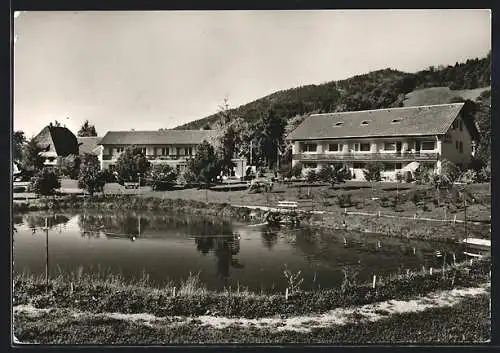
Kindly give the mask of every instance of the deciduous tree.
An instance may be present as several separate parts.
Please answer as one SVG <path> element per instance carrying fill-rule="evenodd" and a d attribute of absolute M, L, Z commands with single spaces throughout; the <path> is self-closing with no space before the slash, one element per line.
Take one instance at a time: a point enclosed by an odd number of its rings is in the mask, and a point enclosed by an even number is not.
<path fill-rule="evenodd" d="M 216 177 L 220 174 L 221 170 L 220 162 L 217 157 L 215 153 L 214 147 L 207 141 L 203 141 L 198 147 L 195 156 L 187 161 L 187 167 L 195 178 L 197 182 L 205 185 L 215 181 Z"/>
<path fill-rule="evenodd" d="M 88 137 L 97 136 L 97 133 L 94 125 L 91 125 L 88 120 L 85 120 L 80 129 L 77 133 L 77 136 L 82 137 Z"/>
<path fill-rule="evenodd" d="M 78 183 L 79 188 L 86 190 L 91 196 L 96 192 L 102 192 L 105 184 L 105 177 L 104 173 L 100 171 L 99 159 L 95 155 L 86 153 L 83 157 L 79 172 Z"/>
<path fill-rule="evenodd" d="M 120 156 L 117 161 L 115 167 L 116 172 L 117 170 L 119 181 L 134 182 L 138 182 L 140 174 L 143 178 L 150 168 L 150 163 L 140 148 L 135 146 L 128 146 Z"/>

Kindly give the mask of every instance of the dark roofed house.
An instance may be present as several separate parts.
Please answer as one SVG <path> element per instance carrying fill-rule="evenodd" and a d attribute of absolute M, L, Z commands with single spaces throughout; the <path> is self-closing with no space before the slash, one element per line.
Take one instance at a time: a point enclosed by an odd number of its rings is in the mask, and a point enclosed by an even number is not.
<path fill-rule="evenodd" d="M 152 164 L 168 164 L 179 171 L 183 170 L 186 165 L 187 159 L 195 155 L 197 146 L 205 140 L 210 142 L 215 136 L 215 131 L 211 130 L 175 130 L 162 129 L 155 131 L 108 131 L 98 144 L 102 146 L 100 157 L 102 170 L 112 167 L 126 147 L 131 146 L 135 146 L 141 148 Z M 245 168 L 243 160 L 235 160 L 237 174 L 242 173 Z"/>
<path fill-rule="evenodd" d="M 303 163 L 305 173 L 310 168 L 316 169 L 324 165 L 344 166 L 349 169 L 356 179 L 365 179 L 362 171 L 369 162 L 382 162 L 384 166 L 383 178 L 393 181 L 397 172 L 413 172 L 421 163 L 433 166 L 438 173 L 441 169 L 441 160 L 446 159 L 458 164 L 467 164 L 473 154 L 473 141 L 477 139 L 478 133 L 463 115 L 463 103 L 370 110 L 321 114 L 315 114 L 308 117 L 293 131 L 285 138 L 292 143 L 292 164 Z"/>
<path fill-rule="evenodd" d="M 71 155 L 78 155 L 78 142 L 76 137 L 67 127 L 54 126 L 51 124 L 41 130 L 39 134 L 34 137 L 37 143 L 45 150 L 39 154 L 46 159 L 45 160 L 44 165 L 50 167 L 61 167 L 62 158 Z"/>

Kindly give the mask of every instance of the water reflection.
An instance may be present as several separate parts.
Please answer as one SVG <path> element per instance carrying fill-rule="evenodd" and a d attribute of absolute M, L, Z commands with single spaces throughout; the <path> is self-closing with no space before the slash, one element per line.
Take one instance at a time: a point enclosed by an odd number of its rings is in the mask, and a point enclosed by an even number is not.
<path fill-rule="evenodd" d="M 232 234 L 232 227 L 230 223 L 226 222 L 221 222 L 199 217 L 181 217 L 173 215 L 155 215 L 131 213 L 115 214 L 85 214 L 79 215 L 78 224 L 82 236 L 93 236 L 98 237 L 103 234 L 108 238 L 125 237 L 134 240 L 137 238 L 160 238 L 172 234 L 208 235 L 215 234 Z"/>
<path fill-rule="evenodd" d="M 206 255 L 212 252 L 216 258 L 217 275 L 223 280 L 224 285 L 228 285 L 228 280 L 231 274 L 231 268 L 238 269 L 243 269 L 244 265 L 240 261 L 237 256 L 240 251 L 241 241 L 241 237 L 237 232 L 229 236 L 199 236 L 195 237 L 196 248 L 201 254 Z"/>
<path fill-rule="evenodd" d="M 262 229 L 261 235 L 262 243 L 270 252 L 278 242 L 278 237 L 279 229 L 274 228 L 270 227 L 265 227 L 267 228 Z"/>
<path fill-rule="evenodd" d="M 80 266 L 87 268 L 98 265 L 114 273 L 121 273 L 130 279 L 141 276 L 142 270 L 146 271 L 154 282 L 160 284 L 168 280 L 181 281 L 186 279 L 190 274 L 200 272 L 200 278 L 210 288 L 219 289 L 239 283 L 255 290 L 263 287 L 284 290 L 283 269 L 285 265 L 293 272 L 301 271 L 306 288 L 334 287 L 342 283 L 345 271 L 359 272 L 359 281 L 369 280 L 375 272 L 377 276 L 430 266 L 436 268 L 444 262 L 451 263 L 456 252 L 456 260 L 460 262 L 460 248 L 455 245 L 381 237 L 376 235 L 343 231 L 327 231 L 322 235 L 318 229 L 308 228 L 298 229 L 236 226 L 231 223 L 203 217 L 163 213 L 103 212 L 84 212 L 75 215 L 65 214 L 28 213 L 15 219 L 17 231 L 14 247 L 15 272 L 26 270 L 37 273 L 44 273 L 45 246 L 50 243 L 50 259 L 54 272 L 57 266 L 66 271 L 77 271 Z M 32 229 L 44 229 L 46 217 L 49 231 L 34 234 L 47 234 L 48 238 L 32 235 Z"/>

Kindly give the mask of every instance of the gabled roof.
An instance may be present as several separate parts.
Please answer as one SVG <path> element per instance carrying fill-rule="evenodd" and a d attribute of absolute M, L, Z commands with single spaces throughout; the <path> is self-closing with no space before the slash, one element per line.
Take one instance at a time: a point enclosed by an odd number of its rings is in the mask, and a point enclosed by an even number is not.
<path fill-rule="evenodd" d="M 95 152 L 93 152 L 98 146 L 102 138 L 103 137 L 92 136 L 94 137 L 77 137 L 78 142 L 79 146 L 79 153 L 80 155 L 84 155 L 85 153 L 89 153 L 93 154 Z"/>
<path fill-rule="evenodd" d="M 49 125 L 44 128 L 41 131 L 35 138 L 37 142 L 41 147 L 46 149 L 45 153 L 46 152 L 51 152 L 52 156 L 54 153 L 58 156 L 62 156 L 64 157 L 73 154 L 78 155 L 78 143 L 76 137 L 70 130 L 65 127 L 55 126 Z"/>
<path fill-rule="evenodd" d="M 161 130 L 157 131 L 108 131 L 99 144 L 102 145 L 146 145 L 179 144 L 199 144 L 204 140 L 209 140 L 215 135 L 215 131 L 211 130 Z"/>
<path fill-rule="evenodd" d="M 462 109 L 464 103 L 448 104 L 395 108 L 359 111 L 318 114 L 311 115 L 293 131 L 287 136 L 286 140 L 297 140 L 339 138 L 400 136 L 416 136 L 445 134 Z"/>

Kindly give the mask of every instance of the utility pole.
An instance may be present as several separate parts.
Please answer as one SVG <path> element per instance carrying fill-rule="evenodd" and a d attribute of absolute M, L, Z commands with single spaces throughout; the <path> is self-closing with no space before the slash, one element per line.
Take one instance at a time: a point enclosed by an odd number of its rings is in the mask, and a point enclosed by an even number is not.
<path fill-rule="evenodd" d="M 48 219 L 46 216 L 45 220 L 45 224 L 46 240 L 46 289 L 48 292 L 49 276 L 49 257 L 48 238 Z"/>
<path fill-rule="evenodd" d="M 463 194 L 464 200 L 464 222 L 465 238 L 468 238 L 467 219 L 467 201 L 466 203 L 465 193 Z"/>

